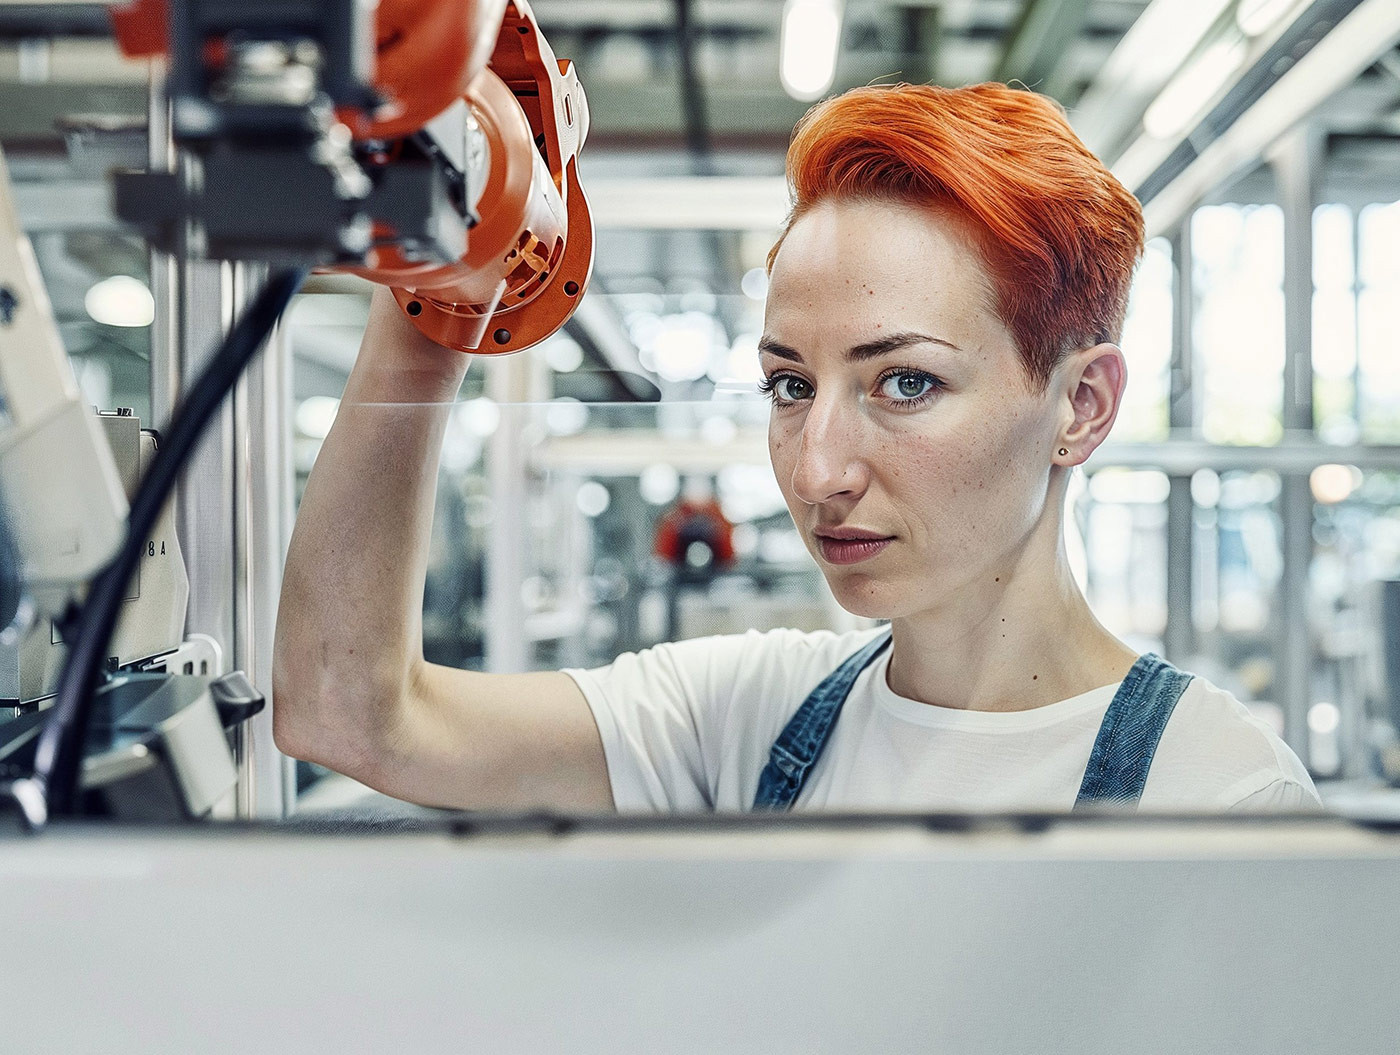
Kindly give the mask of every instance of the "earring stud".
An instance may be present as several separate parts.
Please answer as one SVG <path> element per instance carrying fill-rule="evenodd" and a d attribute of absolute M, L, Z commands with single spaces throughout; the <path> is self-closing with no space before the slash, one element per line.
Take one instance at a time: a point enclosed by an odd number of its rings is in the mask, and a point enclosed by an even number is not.
<path fill-rule="evenodd" d="M 1067 456 L 1069 452 L 1067 448 L 1061 447 L 1058 452 L 1060 456 Z"/>

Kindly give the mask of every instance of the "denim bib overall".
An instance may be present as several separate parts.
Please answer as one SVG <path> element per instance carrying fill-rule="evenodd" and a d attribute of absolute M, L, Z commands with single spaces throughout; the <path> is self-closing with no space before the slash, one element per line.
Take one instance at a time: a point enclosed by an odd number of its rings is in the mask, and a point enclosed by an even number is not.
<path fill-rule="evenodd" d="M 1090 755 L 1074 809 L 1101 802 L 1137 806 L 1157 747 L 1172 712 L 1192 677 L 1150 652 L 1140 656 L 1121 683 L 1105 715 Z M 791 719 L 771 749 L 769 760 L 760 776 L 753 810 L 784 810 L 792 807 L 828 742 L 841 709 L 857 677 L 890 645 L 891 634 L 883 633 L 845 661 L 813 690 Z"/>

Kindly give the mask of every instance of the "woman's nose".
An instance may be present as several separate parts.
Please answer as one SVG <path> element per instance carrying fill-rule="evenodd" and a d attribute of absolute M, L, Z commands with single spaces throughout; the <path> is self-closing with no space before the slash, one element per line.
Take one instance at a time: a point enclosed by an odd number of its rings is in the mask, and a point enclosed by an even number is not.
<path fill-rule="evenodd" d="M 843 495 L 858 497 L 868 485 L 868 469 L 863 457 L 858 415 L 853 408 L 844 407 L 836 400 L 824 400 L 820 395 L 812 401 L 805 415 L 792 477 L 793 492 L 803 502 L 815 505 Z"/>

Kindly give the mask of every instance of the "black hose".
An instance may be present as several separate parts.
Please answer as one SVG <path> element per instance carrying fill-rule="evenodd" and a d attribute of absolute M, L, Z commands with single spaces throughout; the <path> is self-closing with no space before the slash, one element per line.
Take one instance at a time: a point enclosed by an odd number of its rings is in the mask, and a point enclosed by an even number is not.
<path fill-rule="evenodd" d="M 74 812 L 84 743 L 96 691 L 125 594 L 153 528 L 200 436 L 250 360 L 260 348 L 307 273 L 302 267 L 275 271 L 231 329 L 220 348 L 181 401 L 161 435 L 163 441 L 131 503 L 126 535 L 117 554 L 95 578 L 74 623 L 77 632 L 67 641 L 69 652 L 58 686 L 55 705 L 37 743 L 34 780 L 46 803 L 49 816 Z"/>

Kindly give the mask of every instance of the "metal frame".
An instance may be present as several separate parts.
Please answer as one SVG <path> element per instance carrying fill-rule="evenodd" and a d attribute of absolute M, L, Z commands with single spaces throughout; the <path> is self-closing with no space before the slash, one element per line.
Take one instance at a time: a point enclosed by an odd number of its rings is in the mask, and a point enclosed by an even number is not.
<path fill-rule="evenodd" d="M 1284 218 L 1285 363 L 1282 420 L 1283 428 L 1310 435 L 1314 429 L 1312 342 L 1313 266 L 1313 218 L 1320 167 L 1321 143 L 1313 130 L 1302 126 L 1281 142 L 1272 159 Z M 1313 649 L 1308 617 L 1307 597 L 1313 553 L 1314 502 L 1308 475 L 1296 471 L 1283 475 L 1280 506 L 1283 567 L 1276 606 L 1278 629 L 1275 639 L 1275 681 L 1277 701 L 1283 708 L 1286 740 L 1306 765 L 1309 761 L 1308 713 L 1312 703 Z"/>
<path fill-rule="evenodd" d="M 230 669 L 242 669 L 271 702 L 271 649 L 283 556 L 290 533 L 292 510 L 290 455 L 290 355 L 276 333 L 213 422 L 187 468 L 176 497 L 177 525 L 191 584 L 186 634 L 206 634 L 224 645 Z M 259 283 L 261 268 L 213 261 L 181 261 L 153 251 L 150 271 L 157 314 L 152 334 L 152 411 L 156 422 L 167 421 L 187 379 L 198 371 Z M 233 811 L 240 817 L 283 817 L 292 807 L 291 761 L 278 754 L 271 737 L 271 706 L 234 733 L 239 776 Z M 162 70 L 152 63 L 150 99 L 150 160 L 154 168 L 169 165 L 173 151 Z"/>

